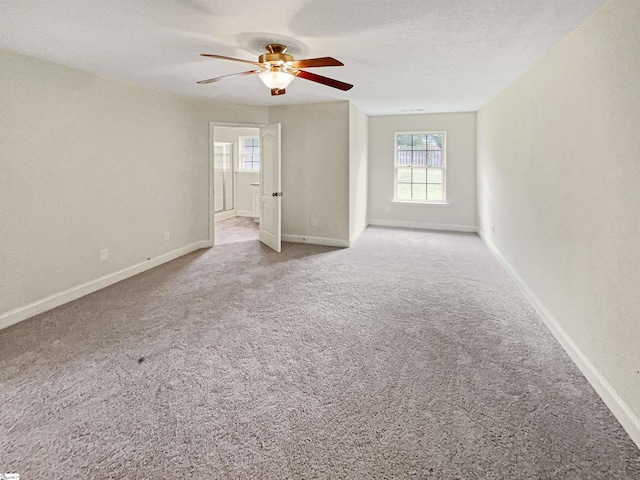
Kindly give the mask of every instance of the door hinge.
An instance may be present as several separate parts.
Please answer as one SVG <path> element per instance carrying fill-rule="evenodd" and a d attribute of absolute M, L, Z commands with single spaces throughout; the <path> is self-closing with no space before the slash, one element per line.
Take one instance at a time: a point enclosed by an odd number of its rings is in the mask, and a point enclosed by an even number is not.
<path fill-rule="evenodd" d="M 273 198 L 274 197 L 279 197 L 277 196 L 281 197 L 283 196 L 283 192 L 276 192 L 272 193 Z"/>

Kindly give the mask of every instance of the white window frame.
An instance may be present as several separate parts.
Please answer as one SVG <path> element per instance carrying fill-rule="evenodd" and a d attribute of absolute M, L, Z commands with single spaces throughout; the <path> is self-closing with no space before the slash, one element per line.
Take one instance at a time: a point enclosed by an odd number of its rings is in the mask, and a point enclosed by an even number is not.
<path fill-rule="evenodd" d="M 244 149 L 244 140 L 249 139 L 254 139 L 258 141 L 258 144 L 260 144 L 260 137 L 256 135 L 256 136 L 249 135 L 251 136 L 240 136 L 238 142 L 239 140 L 238 157 L 238 172 L 260 172 L 260 162 L 257 169 L 244 169 L 244 159 L 245 155 L 252 155 L 254 154 L 245 154 Z"/>
<path fill-rule="evenodd" d="M 394 202 L 403 203 L 430 204 L 439 205 L 448 205 L 447 200 L 446 175 L 447 165 L 446 167 L 447 159 L 447 138 L 446 131 L 433 131 L 419 131 L 395 132 L 394 137 L 394 142 L 393 146 L 394 150 L 394 176 L 393 180 L 394 188 Z M 435 134 L 439 134 L 443 136 L 442 149 L 442 160 L 443 196 L 441 200 L 398 199 L 398 168 L 402 166 L 398 166 L 398 136 L 403 135 L 433 135 Z"/>

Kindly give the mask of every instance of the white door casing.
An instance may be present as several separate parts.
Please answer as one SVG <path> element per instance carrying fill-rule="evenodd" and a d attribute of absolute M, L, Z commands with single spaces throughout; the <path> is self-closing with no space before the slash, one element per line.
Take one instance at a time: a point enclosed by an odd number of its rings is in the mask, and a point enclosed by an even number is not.
<path fill-rule="evenodd" d="M 260 241 L 277 252 L 281 252 L 281 200 L 282 196 L 281 187 L 281 124 L 275 124 L 260 128 L 260 150 L 261 154 L 260 171 L 260 193 L 261 211 L 259 231 Z"/>

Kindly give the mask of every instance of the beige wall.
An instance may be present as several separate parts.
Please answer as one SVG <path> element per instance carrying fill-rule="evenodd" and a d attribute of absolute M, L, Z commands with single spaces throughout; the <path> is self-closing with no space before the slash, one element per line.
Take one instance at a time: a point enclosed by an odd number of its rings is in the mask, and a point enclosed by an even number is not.
<path fill-rule="evenodd" d="M 284 194 L 282 200 L 282 232 L 284 240 L 305 241 L 312 243 L 323 243 L 348 245 L 349 239 L 349 102 L 345 102 L 269 107 L 269 123 L 282 123 L 282 186 Z M 316 219 L 317 227 L 311 226 L 310 219 Z"/>
<path fill-rule="evenodd" d="M 546 309 L 548 321 L 554 322 L 584 357 L 574 356 L 596 385 L 602 380 L 598 389 L 629 431 L 635 429 L 635 440 L 640 444 L 640 275 L 640 61 L 640 3 L 635 0 L 612 0 L 478 113 L 478 204 L 480 229 L 528 288 L 539 308 Z"/>
<path fill-rule="evenodd" d="M 368 225 L 367 211 L 368 191 L 368 117 L 352 104 L 350 104 L 349 119 L 349 198 L 349 229 L 350 243 L 353 244 Z"/>
<path fill-rule="evenodd" d="M 191 100 L 0 50 L 0 315 L 83 283 L 208 238 L 209 121 L 267 123 L 267 108 L 216 104 Z M 99 262 L 99 251 L 109 249 L 109 261 Z M 163 240 L 164 231 L 171 231 L 170 241 Z"/>
<path fill-rule="evenodd" d="M 476 189 L 475 171 L 476 113 L 450 113 L 448 114 L 431 114 L 380 116 L 369 118 L 369 192 L 368 215 L 370 224 L 456 230 L 476 231 Z M 448 205 L 436 205 L 394 202 L 394 133 L 410 131 L 446 131 L 446 192 Z"/>

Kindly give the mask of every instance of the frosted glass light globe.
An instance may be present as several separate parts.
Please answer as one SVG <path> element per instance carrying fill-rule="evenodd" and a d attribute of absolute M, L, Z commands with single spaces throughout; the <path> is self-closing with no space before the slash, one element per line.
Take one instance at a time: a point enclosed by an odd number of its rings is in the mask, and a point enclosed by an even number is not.
<path fill-rule="evenodd" d="M 295 77 L 291 74 L 286 72 L 275 70 L 268 70 L 260 73 L 259 77 L 268 88 L 273 89 L 282 90 L 286 88 L 291 82 Z"/>

